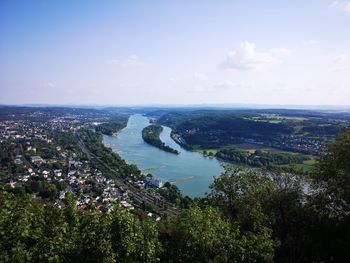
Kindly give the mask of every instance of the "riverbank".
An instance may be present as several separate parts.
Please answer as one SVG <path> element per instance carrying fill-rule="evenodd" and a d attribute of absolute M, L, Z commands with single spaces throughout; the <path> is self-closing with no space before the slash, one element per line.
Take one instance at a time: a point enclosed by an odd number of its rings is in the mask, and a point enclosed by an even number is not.
<path fill-rule="evenodd" d="M 162 142 L 182 153 L 180 154 L 170 154 L 145 142 L 142 138 L 142 130 L 146 127 L 150 125 L 149 119 L 141 114 L 135 114 L 130 116 L 127 126 L 119 132 L 118 136 L 104 136 L 104 143 L 110 147 L 129 163 L 133 163 L 143 171 L 151 170 L 153 175 L 165 182 L 175 182 L 176 186 L 180 189 L 183 194 L 192 197 L 201 197 L 210 190 L 209 186 L 213 181 L 213 176 L 218 176 L 223 172 L 223 168 L 218 160 L 207 158 L 198 153 L 188 151 L 183 148 L 170 137 L 171 131 L 169 127 L 163 126 L 163 130 L 159 136 Z"/>
<path fill-rule="evenodd" d="M 175 154 L 179 154 L 180 152 L 170 147 L 163 142 L 161 141 L 160 136 L 163 130 L 163 127 L 159 125 L 149 125 L 142 130 L 142 137 L 145 142 L 162 150 L 167 152 Z"/>

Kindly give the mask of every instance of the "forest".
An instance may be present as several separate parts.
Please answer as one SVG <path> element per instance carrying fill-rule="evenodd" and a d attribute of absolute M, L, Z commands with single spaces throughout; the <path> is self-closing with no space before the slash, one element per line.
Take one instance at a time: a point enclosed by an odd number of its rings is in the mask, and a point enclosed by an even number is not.
<path fill-rule="evenodd" d="M 125 127 L 126 127 L 128 119 L 128 118 L 129 117 L 120 115 L 118 116 L 113 116 L 113 118 L 104 123 L 102 123 L 96 126 L 95 129 L 97 132 L 101 132 L 103 134 L 111 136 Z"/>
<path fill-rule="evenodd" d="M 165 145 L 165 143 L 161 141 L 160 136 L 161 132 L 163 131 L 163 127 L 159 125 L 149 125 L 142 130 L 142 137 L 145 142 L 167 152 L 173 153 L 175 154 L 179 154 L 179 152 L 175 149 L 174 149 L 169 146 Z"/>
<path fill-rule="evenodd" d="M 199 111 L 177 112 L 166 112 L 159 116 L 157 120 L 159 124 L 166 125 L 172 128 L 175 133 L 181 136 L 184 142 L 182 146 L 188 149 L 204 149 L 221 147 L 236 143 L 240 143 L 248 141 L 266 145 L 274 146 L 281 149 L 298 151 L 297 147 L 293 147 L 293 139 L 297 138 L 304 140 L 316 140 L 322 142 L 326 140 L 333 139 L 338 136 L 346 130 L 348 126 L 349 116 L 332 113 L 327 114 L 315 112 L 286 110 L 285 111 L 277 110 L 221 110 L 197 110 Z"/>
<path fill-rule="evenodd" d="M 308 157 L 301 155 L 297 154 L 285 153 L 274 153 L 262 150 L 256 150 L 252 153 L 236 148 L 232 147 L 233 148 L 222 149 L 217 152 L 215 156 L 221 159 L 234 162 L 234 163 L 243 164 L 254 167 L 261 167 L 272 168 L 280 166 L 278 165 L 296 164 L 300 164 L 309 159 Z"/>
<path fill-rule="evenodd" d="M 0 262 L 345 262 L 349 258 L 350 236 L 350 129 L 331 145 L 328 154 L 320 158 L 312 174 L 307 178 L 284 173 L 280 174 L 240 170 L 231 166 L 227 166 L 224 173 L 214 179 L 207 196 L 196 200 L 188 209 L 184 209 L 178 216 L 161 220 L 157 222 L 121 208 L 117 205 L 111 213 L 101 213 L 91 205 L 87 211 L 77 211 L 74 198 L 68 195 L 65 199 L 66 205 L 62 210 L 47 202 L 38 202 L 29 195 L 15 195 L 2 189 L 0 195 Z M 305 183 L 310 190 L 305 191 Z"/>

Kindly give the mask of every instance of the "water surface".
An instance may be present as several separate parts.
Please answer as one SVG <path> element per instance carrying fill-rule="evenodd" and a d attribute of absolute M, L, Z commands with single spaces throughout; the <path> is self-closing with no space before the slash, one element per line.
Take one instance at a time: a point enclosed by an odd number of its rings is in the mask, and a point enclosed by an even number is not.
<path fill-rule="evenodd" d="M 209 158 L 197 153 L 188 151 L 180 147 L 170 136 L 171 129 L 164 126 L 160 137 L 163 142 L 176 150 L 181 151 L 179 155 L 166 152 L 159 149 L 144 142 L 142 138 L 142 129 L 149 125 L 149 119 L 139 114 L 135 114 L 130 117 L 127 126 L 116 136 L 104 136 L 104 143 L 111 148 L 127 161 L 135 164 L 143 171 L 147 173 L 151 173 L 156 177 L 164 181 L 169 181 L 176 184 L 184 195 L 188 195 L 192 197 L 197 197 L 202 196 L 208 191 L 208 187 L 212 182 L 214 176 L 218 176 L 223 170 L 222 166 L 218 160 Z"/>

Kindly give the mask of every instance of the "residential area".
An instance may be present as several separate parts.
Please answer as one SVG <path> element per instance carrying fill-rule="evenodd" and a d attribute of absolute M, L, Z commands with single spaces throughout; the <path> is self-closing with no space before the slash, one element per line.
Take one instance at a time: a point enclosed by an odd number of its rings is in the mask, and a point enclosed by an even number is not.
<path fill-rule="evenodd" d="M 0 137 L 1 151 L 0 155 L 1 169 L 0 183 L 8 190 L 18 194 L 30 193 L 37 200 L 48 200 L 61 208 L 65 206 L 65 198 L 71 196 L 75 198 L 78 210 L 83 210 L 92 205 L 102 212 L 111 211 L 115 205 L 119 204 L 130 211 L 136 208 L 146 211 L 149 216 L 159 221 L 161 213 L 153 204 L 152 198 L 156 198 L 159 203 L 164 203 L 164 207 L 173 205 L 160 196 L 157 189 L 161 189 L 164 183 L 149 175 L 128 173 L 117 179 L 98 168 L 96 164 L 80 149 L 75 136 L 80 131 L 90 130 L 109 119 L 105 115 L 89 116 L 82 114 L 59 116 L 49 116 L 39 111 L 34 114 L 30 114 L 30 119 L 8 120 L 0 120 Z M 38 116 L 43 119 L 38 122 Z"/>

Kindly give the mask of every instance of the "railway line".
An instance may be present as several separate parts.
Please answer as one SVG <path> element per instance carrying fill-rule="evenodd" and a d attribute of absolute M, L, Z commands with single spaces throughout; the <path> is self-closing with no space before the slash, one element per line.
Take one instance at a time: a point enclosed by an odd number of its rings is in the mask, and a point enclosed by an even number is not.
<path fill-rule="evenodd" d="M 101 158 L 97 156 L 92 152 L 90 151 L 83 141 L 79 132 L 75 133 L 79 146 L 81 150 L 90 160 L 96 164 L 103 173 L 108 177 L 114 180 L 117 186 L 132 195 L 133 199 L 134 205 L 140 208 L 144 202 L 150 203 L 154 208 L 155 212 L 161 216 L 173 217 L 179 214 L 180 210 L 175 205 L 171 203 L 161 196 L 157 196 L 150 194 L 147 190 L 143 189 L 139 189 L 134 186 L 130 183 L 123 179 L 119 177 L 116 171 L 101 160 Z"/>

